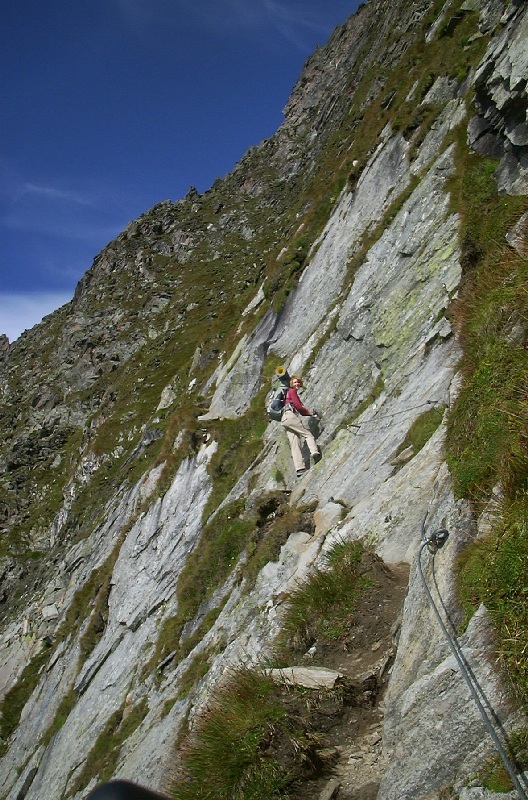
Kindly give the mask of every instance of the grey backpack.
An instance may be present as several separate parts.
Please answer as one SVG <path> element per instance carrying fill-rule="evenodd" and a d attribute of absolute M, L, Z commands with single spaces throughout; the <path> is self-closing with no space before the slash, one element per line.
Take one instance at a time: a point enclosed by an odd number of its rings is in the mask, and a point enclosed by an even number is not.
<path fill-rule="evenodd" d="M 274 421 L 280 421 L 285 406 L 286 394 L 289 387 L 281 384 L 278 388 L 272 390 L 268 395 L 266 402 L 266 407 L 268 419 Z"/>

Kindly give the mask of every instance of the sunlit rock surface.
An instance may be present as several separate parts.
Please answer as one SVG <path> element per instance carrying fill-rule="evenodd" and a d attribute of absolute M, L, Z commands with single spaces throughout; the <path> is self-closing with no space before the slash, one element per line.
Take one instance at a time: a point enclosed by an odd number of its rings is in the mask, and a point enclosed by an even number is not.
<path fill-rule="evenodd" d="M 101 638 L 76 670 L 89 618 L 72 628 L 45 665 L 0 762 L 2 799 L 37 800 L 65 797 L 82 771 L 88 753 L 114 713 L 144 709 L 140 720 L 119 751 L 114 774 L 161 790 L 173 759 L 172 747 L 186 716 L 192 721 L 233 666 L 263 662 L 280 627 L 284 598 L 337 541 L 359 539 L 371 545 L 387 563 L 411 565 L 409 589 L 386 699 L 383 746 L 389 765 L 380 785 L 379 799 L 436 798 L 444 787 L 455 785 L 465 800 L 487 796 L 462 785 L 492 750 L 466 686 L 426 598 L 417 565 L 422 530 L 449 529 L 449 541 L 435 557 L 423 552 L 424 575 L 434 578 L 454 622 L 459 618 L 452 572 L 457 553 L 476 532 L 469 508 L 454 499 L 443 454 L 444 414 L 455 398 L 460 350 L 449 312 L 461 279 L 458 212 L 450 206 L 449 179 L 454 169 L 454 148 L 448 137 L 459 124 L 466 124 L 474 147 L 490 147 L 500 159 L 503 191 L 526 193 L 525 119 L 510 116 L 510 99 L 521 118 L 526 108 L 526 10 L 516 2 L 507 7 L 490 0 L 476 5 L 483 31 L 498 29 L 485 57 L 461 86 L 451 79 L 433 83 L 427 102 L 438 103 L 438 115 L 411 158 L 410 140 L 388 124 L 357 173 L 339 194 L 280 315 L 266 304 L 266 285 L 257 273 L 253 295 L 229 348 L 195 352 L 194 365 L 216 359 L 200 420 L 235 419 L 245 413 L 261 383 L 264 360 L 271 354 L 304 376 L 306 402 L 321 413 L 317 434 L 324 458 L 298 482 L 280 424 L 269 424 L 259 456 L 240 475 L 224 502 L 246 497 L 250 503 L 268 490 L 287 490 L 292 504 L 315 503 L 315 534 L 300 530 L 290 535 L 277 560 L 263 566 L 250 592 L 233 572 L 188 623 L 187 634 L 194 634 L 210 609 L 222 607 L 214 623 L 181 661 L 147 668 L 163 623 L 177 615 L 176 586 L 189 554 L 197 547 L 203 526 L 202 514 L 213 488 L 208 468 L 219 442 L 205 437 L 181 463 L 160 498 L 154 495 L 164 464 L 158 464 L 125 491 L 117 478 L 114 498 L 101 509 L 94 487 L 92 531 L 67 545 L 53 564 L 53 580 L 33 594 L 22 595 L 0 633 L 0 689 L 4 694 L 64 621 L 78 590 L 105 564 L 110 574 Z M 141 254 L 125 260 L 114 248 L 98 259 L 80 287 L 63 328 L 59 354 L 50 356 L 31 395 L 28 424 L 33 432 L 94 419 L 94 428 L 111 418 L 115 398 L 108 386 L 92 396 L 85 393 L 146 343 L 166 334 L 169 326 L 155 327 L 165 299 Z M 373 0 L 310 59 L 287 107 L 287 119 L 277 134 L 233 171 L 241 194 L 255 199 L 266 190 L 262 175 L 251 172 L 251 159 L 269 151 L 277 162 L 284 158 L 284 182 L 302 174 L 302 153 L 296 153 L 292 129 L 312 131 L 307 170 L 317 155 L 317 138 L 343 99 L 346 68 L 362 49 L 373 15 L 385 15 L 384 36 L 397 20 L 406 36 L 429 3 L 394 4 Z M 228 224 L 215 207 L 213 221 L 186 233 L 172 217 L 181 206 L 160 203 L 159 218 L 129 226 L 119 243 L 130 249 L 144 227 L 156 256 L 174 255 L 183 270 L 192 250 Z M 485 609 L 480 609 L 461 639 L 463 651 L 504 723 L 512 725 L 519 713 L 505 696 L 493 660 L 493 645 Z M 136 328 L 116 307 L 107 330 L 92 330 L 89 309 L 108 281 L 117 298 L 126 298 L 130 276 L 138 271 L 149 288 Z M 92 485 L 104 460 L 120 454 L 82 455 L 49 537 L 53 546 L 66 535 L 69 511 L 80 488 Z M 162 423 L 162 413 L 190 389 L 176 374 L 152 403 L 151 415 L 161 414 L 154 426 L 132 432 L 140 437 L 135 459 L 141 457 Z M 439 413 L 437 430 L 417 454 L 405 439 L 413 421 L 434 409 Z M 37 451 L 54 455 L 49 439 L 27 438 L 9 451 L 10 460 L 30 465 Z M 14 347 L 1 343 L 4 364 L 48 330 L 45 323 Z M 182 296 L 172 328 L 204 310 L 189 297 Z M 192 692 L 182 691 L 187 670 L 202 660 L 208 667 Z M 395 61 L 403 40 L 387 53 L 382 39 L 371 45 L 381 62 Z M 19 567 L 7 557 L 2 563 L 3 586 L 13 586 Z M 79 394 L 69 407 L 64 401 L 70 373 Z M 233 223 L 250 242 L 254 234 L 242 215 Z M 476 105 L 466 113 L 464 91 L 475 85 Z M 200 215 L 202 198 L 190 193 L 191 219 Z M 18 398 L 7 371 L 1 393 Z M 221 309 L 221 289 L 213 287 L 209 306 Z M 1 511 L 14 520 L 22 519 L 23 505 Z M 64 701 L 70 702 L 62 725 L 52 725 Z M 13 400 L 13 418 L 22 411 Z M 81 800 L 90 787 L 74 795 Z"/>

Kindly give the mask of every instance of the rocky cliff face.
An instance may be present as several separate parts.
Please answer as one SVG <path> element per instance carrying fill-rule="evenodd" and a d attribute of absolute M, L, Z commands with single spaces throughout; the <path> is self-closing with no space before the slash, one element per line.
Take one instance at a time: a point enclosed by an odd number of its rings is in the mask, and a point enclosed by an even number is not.
<path fill-rule="evenodd" d="M 2 791 L 5 800 L 84 797 L 101 775 L 85 771 L 97 742 L 129 720 L 125 735 L 109 749 L 110 773 L 162 789 L 175 740 L 185 720 L 198 714 L 230 666 L 264 661 L 281 624 L 282 599 L 338 540 L 365 540 L 388 565 L 408 564 L 411 570 L 396 656 L 386 693 L 382 756 L 366 783 L 379 785 L 379 799 L 441 797 L 447 786 L 459 788 L 494 749 L 424 595 L 415 564 L 423 518 L 429 529 L 448 528 L 451 538 L 436 559 L 436 580 L 451 616 L 459 618 L 453 574 L 456 556 L 478 529 L 468 503 L 455 499 L 443 454 L 445 420 L 456 394 L 460 348 L 451 312 L 463 275 L 459 240 L 460 214 L 449 196 L 460 129 L 478 152 L 499 159 L 499 190 L 526 195 L 526 9 L 522 3 L 370 0 L 309 59 L 285 109 L 285 121 L 275 136 L 249 151 L 230 174 L 201 196 L 192 190 L 180 202 L 162 202 L 133 223 L 97 257 L 68 304 L 0 353 L 2 439 L 0 453 L 3 624 L 0 643 L 0 690 L 11 702 L 3 707 Z M 316 531 L 294 531 L 252 582 L 243 573 L 250 554 L 244 542 L 205 589 L 180 590 L 192 559 L 205 559 L 204 542 L 224 513 L 246 521 L 263 496 L 287 492 L 292 507 L 314 503 Z M 265 423 L 263 399 L 273 367 L 280 361 L 307 380 L 306 401 L 322 414 L 318 438 L 324 458 L 298 482 L 281 425 Z M 510 727 L 520 715 L 502 690 L 484 608 L 469 624 L 462 645 L 503 723 Z M 413 423 L 431 411 L 438 417 L 434 432 L 418 452 L 406 440 Z M 424 569 L 430 577 L 434 559 L 426 552 Z"/>

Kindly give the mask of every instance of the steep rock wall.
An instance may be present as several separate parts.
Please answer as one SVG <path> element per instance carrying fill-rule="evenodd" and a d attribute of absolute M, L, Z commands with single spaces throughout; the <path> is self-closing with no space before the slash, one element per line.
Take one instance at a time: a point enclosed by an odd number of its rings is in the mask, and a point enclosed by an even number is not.
<path fill-rule="evenodd" d="M 247 410 L 267 354 L 274 354 L 307 379 L 306 399 L 321 412 L 322 426 L 318 434 L 324 459 L 296 483 L 284 434 L 277 423 L 268 425 L 261 452 L 223 502 L 246 497 L 248 503 L 270 488 L 290 490 L 292 504 L 316 500 L 322 522 L 313 536 L 298 530 L 282 548 L 279 560 L 266 565 L 249 593 L 234 571 L 201 608 L 187 631 L 197 630 L 210 609 L 222 607 L 214 623 L 176 667 L 169 658 L 154 671 L 144 673 L 163 623 L 178 614 L 176 588 L 179 574 L 200 540 L 203 510 L 213 487 L 207 469 L 218 442 L 203 442 L 195 455 L 183 460 L 163 497 L 148 503 L 162 467 L 155 468 L 128 491 L 115 496 L 90 536 L 73 545 L 55 565 L 55 583 L 12 619 L 2 638 L 2 680 L 8 686 L 32 654 L 46 645 L 40 637 L 27 636 L 27 620 L 49 608 L 50 626 L 57 626 L 95 570 L 107 564 L 110 576 L 103 631 L 87 657 L 78 662 L 88 619 L 73 627 L 44 668 L 0 763 L 5 800 L 63 797 L 74 788 L 92 745 L 116 712 L 126 716 L 141 708 L 138 723 L 120 750 L 114 773 L 161 789 L 172 758 L 171 747 L 186 715 L 197 715 L 231 666 L 262 662 L 281 623 L 282 599 L 338 539 L 361 539 L 371 544 L 387 563 L 411 564 L 409 591 L 403 614 L 398 650 L 387 692 L 383 746 L 389 763 L 380 787 L 379 799 L 437 797 L 446 786 L 459 787 L 492 750 L 471 700 L 427 604 L 415 565 L 423 518 L 429 528 L 447 527 L 452 536 L 435 561 L 436 581 L 453 619 L 459 614 L 454 594 L 453 566 L 457 553 L 476 532 L 468 506 L 454 499 L 442 451 L 444 422 L 419 452 L 401 449 L 411 425 L 427 409 L 448 410 L 456 393 L 459 348 L 448 313 L 461 277 L 457 239 L 459 216 L 449 207 L 448 180 L 453 170 L 453 149 L 444 139 L 465 117 L 464 100 L 449 88 L 435 122 L 411 163 L 407 139 L 387 126 L 354 185 L 343 189 L 318 240 L 314 243 L 300 281 L 279 316 L 270 310 L 239 341 L 213 376 L 213 397 L 203 418 L 238 416 Z M 485 610 L 472 620 L 461 644 L 506 727 L 519 715 L 503 692 L 494 664 Z M 518 37 L 527 16 L 512 8 L 507 33 L 490 46 L 485 64 L 495 63 L 499 53 L 517 63 Z M 186 673 L 197 659 L 207 664 L 207 672 L 191 693 L 181 692 Z M 60 705 L 72 690 L 75 695 L 61 728 L 51 728 Z M 354 259 L 377 225 L 383 226 L 359 260 Z M 483 65 L 476 71 L 481 93 L 491 71 Z M 426 574 L 432 576 L 432 560 L 425 556 Z M 400 208 L 384 217 L 394 200 Z M 89 786 L 72 795 L 81 800 Z"/>

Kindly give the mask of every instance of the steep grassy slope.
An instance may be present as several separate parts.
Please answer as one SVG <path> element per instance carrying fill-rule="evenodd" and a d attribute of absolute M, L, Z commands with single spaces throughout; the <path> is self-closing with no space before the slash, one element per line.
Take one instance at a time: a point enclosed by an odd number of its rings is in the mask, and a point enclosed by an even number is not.
<path fill-rule="evenodd" d="M 200 393 L 224 354 L 229 355 L 240 332 L 233 326 L 263 281 L 267 300 L 279 311 L 342 186 L 354 181 L 388 121 L 419 143 L 435 117 L 435 103 L 419 105 L 437 75 L 459 80 L 483 50 L 484 40 L 468 41 L 475 29 L 476 13 L 450 11 L 455 22 L 426 47 L 424 37 L 442 4 L 415 4 L 400 14 L 396 9 L 379 17 L 375 2 L 358 14 L 309 60 L 288 105 L 286 122 L 274 137 L 248 153 L 232 173 L 201 196 L 191 193 L 184 201 L 160 203 L 135 222 L 97 257 L 78 287 L 73 301 L 14 344 L 1 368 L 5 378 L 0 410 L 2 429 L 3 552 L 19 561 L 45 554 L 57 538 L 81 536 L 93 525 L 94 513 L 84 513 L 94 486 L 106 498 L 128 477 L 132 482 L 148 464 L 171 451 L 175 431 L 185 427 L 182 455 L 193 442 L 192 406 L 200 412 Z M 174 399 L 155 419 L 149 418 L 154 398 L 170 383 Z M 189 398 L 186 387 L 193 378 L 198 393 Z M 51 527 L 61 508 L 66 511 L 50 537 Z"/>
<path fill-rule="evenodd" d="M 176 591 L 159 602 L 164 621 L 150 632 L 149 653 L 138 670 L 133 709 L 123 700 L 106 722 L 65 797 L 84 790 L 92 778 L 112 776 L 122 749 L 154 707 L 166 674 L 181 670 L 179 691 L 164 701 L 163 719 L 196 688 L 225 643 L 198 646 L 215 624 L 233 587 L 249 592 L 262 568 L 278 554 L 292 532 L 311 531 L 313 506 L 288 507 L 279 462 L 267 488 L 248 483 L 246 496 L 228 494 L 249 465 L 262 458 L 267 446 L 263 398 L 278 358 L 268 356 L 250 410 L 235 419 L 205 419 L 216 380 L 241 340 L 267 315 L 279 314 L 319 243 L 317 239 L 344 188 L 353 193 L 368 161 L 391 133 L 401 132 L 413 177 L 349 254 L 343 292 L 350 286 L 369 249 L 395 219 L 428 167 L 420 146 L 439 130 L 441 152 L 452 146 L 457 155 L 450 183 L 452 212 L 461 216 L 462 292 L 448 313 L 463 343 L 462 390 L 450 416 L 447 455 L 458 496 L 470 500 L 478 516 L 494 489 L 497 496 L 493 537 L 471 555 L 463 572 L 469 611 L 483 599 L 494 614 L 502 639 L 501 652 L 526 693 L 526 479 L 528 462 L 526 436 L 527 319 L 526 252 L 507 250 L 503 238 L 527 209 L 526 198 L 498 195 L 495 179 L 497 160 L 474 155 L 466 145 L 467 120 L 441 128 L 450 100 L 463 96 L 470 116 L 472 99 L 469 76 L 485 52 L 493 26 L 480 35 L 478 6 L 467 1 L 390 3 L 374 0 L 334 33 L 328 44 L 309 59 L 287 105 L 285 121 L 275 136 L 249 151 L 233 171 L 201 196 L 192 190 L 183 200 L 158 204 L 132 224 L 98 256 L 76 290 L 73 301 L 15 342 L 1 362 L 0 421 L 3 432 L 0 448 L 1 579 L 6 621 L 17 618 L 74 545 L 71 568 L 87 556 L 82 544 L 111 523 L 121 500 L 128 518 L 102 562 L 77 589 L 50 636 L 46 623 L 36 623 L 31 635 L 44 642 L 3 701 L 2 736 L 6 751 L 29 699 L 47 668 L 70 646 L 75 656 L 67 689 L 43 738 L 44 747 L 56 739 L 90 680 L 91 658 L 107 629 L 114 568 L 127 534 L 150 515 L 154 518 L 180 467 L 197 461 L 205 443 L 216 443 L 207 464 L 210 487 L 194 523 L 201 534 L 178 566 Z M 394 471 L 434 436 L 442 419 L 443 407 L 419 418 L 394 456 Z M 380 371 L 333 439 L 379 399 L 385 386 Z M 305 369 L 309 368 L 334 332 L 331 321 Z M 136 486 L 151 471 L 147 488 Z"/>

